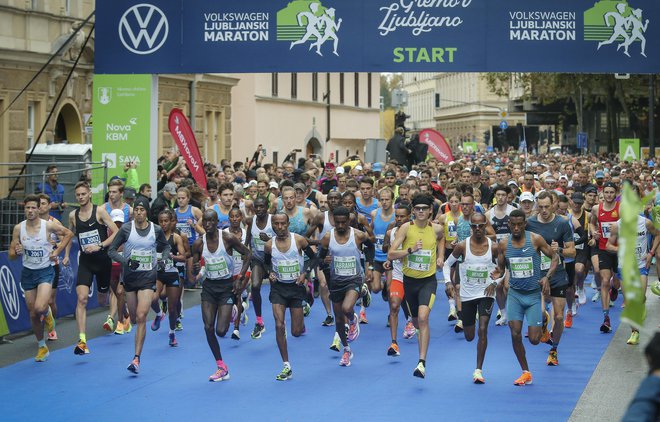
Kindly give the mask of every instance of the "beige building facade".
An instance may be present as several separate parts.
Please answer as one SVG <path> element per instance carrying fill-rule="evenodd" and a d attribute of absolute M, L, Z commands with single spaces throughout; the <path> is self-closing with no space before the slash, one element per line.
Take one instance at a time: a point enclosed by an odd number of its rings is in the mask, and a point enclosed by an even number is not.
<path fill-rule="evenodd" d="M 357 154 L 363 158 L 366 139 L 379 138 L 380 128 L 379 75 L 368 73 L 273 73 L 269 74 L 231 74 L 240 81 L 232 91 L 232 116 L 231 123 L 232 145 L 230 159 L 234 161 L 242 161 L 253 155 L 260 143 L 268 150 L 264 162 L 280 163 L 293 149 L 300 149 L 303 155 L 318 154 L 326 161 L 341 161 L 349 155 Z"/>

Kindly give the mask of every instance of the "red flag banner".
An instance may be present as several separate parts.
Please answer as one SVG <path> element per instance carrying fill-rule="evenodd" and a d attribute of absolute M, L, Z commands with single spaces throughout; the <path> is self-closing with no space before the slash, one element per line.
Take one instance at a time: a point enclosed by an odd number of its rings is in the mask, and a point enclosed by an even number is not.
<path fill-rule="evenodd" d="M 435 158 L 444 163 L 448 164 L 454 160 L 451 149 L 442 134 L 433 129 L 423 129 L 419 134 L 420 138 L 420 142 L 426 143 L 429 147 L 429 151 Z"/>
<path fill-rule="evenodd" d="M 169 130 L 187 164 L 192 176 L 199 186 L 206 190 L 207 181 L 201 156 L 194 134 L 186 117 L 180 109 L 175 108 L 170 111 L 168 122 Z"/>

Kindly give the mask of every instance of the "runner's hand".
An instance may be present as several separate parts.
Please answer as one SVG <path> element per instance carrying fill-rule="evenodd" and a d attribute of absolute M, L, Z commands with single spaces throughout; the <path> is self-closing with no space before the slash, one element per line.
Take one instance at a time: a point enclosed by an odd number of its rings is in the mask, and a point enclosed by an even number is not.
<path fill-rule="evenodd" d="M 492 282 L 494 283 L 491 283 L 485 288 L 484 293 L 487 296 L 492 296 L 495 294 L 495 290 L 497 285 L 497 283 Z"/>
<path fill-rule="evenodd" d="M 550 285 L 549 281 L 547 277 L 542 277 L 539 282 L 542 288 L 542 292 L 545 297 L 549 297 L 550 295 Z"/>
<path fill-rule="evenodd" d="M 192 266 L 193 274 L 199 274 L 199 273 L 201 270 L 201 266 L 200 262 L 194 262 Z"/>
<path fill-rule="evenodd" d="M 161 271 L 161 272 L 165 270 L 165 262 L 161 260 L 158 260 L 157 263 L 157 271 Z"/>
<path fill-rule="evenodd" d="M 496 269 L 492 271 L 490 275 L 491 279 L 496 280 L 502 277 L 502 275 L 499 268 L 496 268 Z"/>
<path fill-rule="evenodd" d="M 132 270 L 136 270 L 140 265 L 139 261 L 131 259 L 129 259 L 128 263 L 128 267 Z"/>
<path fill-rule="evenodd" d="M 297 285 L 304 285 L 306 280 L 306 275 L 303 271 L 303 274 L 302 272 L 296 282 Z"/>
<path fill-rule="evenodd" d="M 436 266 L 439 268 L 443 268 L 444 264 L 444 257 L 438 257 L 436 262 Z"/>
<path fill-rule="evenodd" d="M 62 261 L 62 265 L 67 266 L 69 266 L 70 262 L 68 255 L 64 257 Z"/>
<path fill-rule="evenodd" d="M 52 262 L 57 262 L 59 258 L 59 257 L 54 250 L 53 252 L 51 252 L 49 256 L 49 260 Z"/>
<path fill-rule="evenodd" d="M 552 249 L 555 253 L 558 253 L 559 247 L 558 243 L 557 243 L 554 239 L 550 245 Z"/>
<path fill-rule="evenodd" d="M 269 275 L 269 281 L 271 282 L 275 282 L 276 280 L 276 274 L 274 272 L 270 272 Z"/>
<path fill-rule="evenodd" d="M 265 233 L 264 232 L 260 232 L 259 237 L 261 241 L 268 242 L 266 241 L 270 240 L 270 236 L 269 236 Z"/>
<path fill-rule="evenodd" d="M 648 269 L 650 268 L 654 255 L 653 253 L 649 251 L 646 257 L 646 259 L 645 268 Z"/>
<path fill-rule="evenodd" d="M 17 243 L 15 247 L 15 251 L 16 255 L 23 255 L 24 251 L 22 244 L 18 243 Z"/>
<path fill-rule="evenodd" d="M 383 264 L 383 266 L 387 271 L 391 270 L 392 266 L 391 267 L 391 262 L 390 260 L 386 260 Z"/>
<path fill-rule="evenodd" d="M 421 239 L 417 241 L 414 248 L 412 248 L 413 252 L 415 252 L 421 250 L 423 246 L 423 243 Z"/>

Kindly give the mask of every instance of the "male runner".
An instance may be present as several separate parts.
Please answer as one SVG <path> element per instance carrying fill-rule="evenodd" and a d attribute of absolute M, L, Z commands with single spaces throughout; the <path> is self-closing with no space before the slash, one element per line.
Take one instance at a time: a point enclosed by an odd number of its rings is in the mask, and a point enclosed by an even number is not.
<path fill-rule="evenodd" d="M 266 242 L 275 235 L 271 225 L 271 216 L 268 212 L 268 205 L 266 199 L 258 196 L 254 201 L 254 209 L 255 215 L 247 220 L 247 242 L 250 246 L 252 252 L 251 257 L 251 296 L 256 318 L 255 326 L 251 336 L 254 340 L 260 338 L 265 331 L 265 327 L 262 316 L 262 308 L 261 287 L 263 279 L 265 275 L 264 247 Z"/>
<path fill-rule="evenodd" d="M 434 302 L 437 288 L 436 273 L 436 267 L 443 263 L 442 252 L 439 247 L 439 242 L 442 238 L 443 232 L 442 226 L 430 222 L 432 214 L 433 198 L 423 194 L 417 194 L 413 199 L 412 203 L 415 217 L 414 221 L 403 224 L 397 231 L 395 239 L 390 248 L 388 254 L 389 260 L 403 259 L 404 297 L 415 325 L 419 330 L 419 361 L 412 374 L 417 377 L 425 378 L 426 366 L 426 357 L 430 338 L 429 315 Z M 404 250 L 398 250 L 402 245 Z"/>
<path fill-rule="evenodd" d="M 372 220 L 372 212 L 378 208 L 379 204 L 377 199 L 373 197 L 374 181 L 371 177 L 365 177 L 360 180 L 359 185 L 359 195 L 356 194 L 356 211 L 360 214 L 365 216 L 371 225 Z"/>
<path fill-rule="evenodd" d="M 614 302 L 618 295 L 618 289 L 616 277 L 614 277 L 614 283 L 610 282 L 617 268 L 617 254 L 607 251 L 606 245 L 611 233 L 611 226 L 620 219 L 619 208 L 619 203 L 616 199 L 617 193 L 617 188 L 615 184 L 611 182 L 606 182 L 603 188 L 603 200 L 599 205 L 594 205 L 591 211 L 590 225 L 593 238 L 597 243 L 598 256 L 601 284 L 600 288 L 601 296 L 601 302 L 604 319 L 600 329 L 601 333 L 610 333 L 612 329 L 609 315 L 610 301 Z"/>
<path fill-rule="evenodd" d="M 586 237 L 585 242 L 579 243 L 580 238 L 578 233 L 574 233 L 574 238 L 576 241 L 575 277 L 576 293 L 578 297 L 578 303 L 583 306 L 586 302 L 586 296 L 584 288 L 584 281 L 588 273 L 590 264 L 590 248 L 587 242 L 588 238 L 588 223 L 589 213 L 584 210 L 585 197 L 582 192 L 574 192 L 570 199 L 571 213 L 583 229 Z"/>
<path fill-rule="evenodd" d="M 285 314 L 288 307 L 290 309 L 291 321 L 291 332 L 294 337 L 298 337 L 305 332 L 303 309 L 303 302 L 306 296 L 305 281 L 312 268 L 316 266 L 316 255 L 303 236 L 289 232 L 289 217 L 284 213 L 279 213 L 272 216 L 272 225 L 276 236 L 267 241 L 264 248 L 266 269 L 268 273 L 271 287 L 269 296 L 276 325 L 276 339 L 278 347 L 284 366 L 282 370 L 275 378 L 279 381 L 284 381 L 292 378 L 293 372 L 289 360 L 286 336 Z M 303 250 L 309 259 L 304 265 Z"/>
<path fill-rule="evenodd" d="M 107 297 L 110 287 L 110 278 L 112 267 L 112 262 L 109 257 L 107 250 L 119 230 L 104 207 L 98 207 L 91 202 L 91 189 L 87 182 L 79 182 L 75 185 L 74 192 L 80 207 L 69 214 L 69 228 L 77 236 L 80 249 L 76 287 L 77 300 L 76 311 L 76 316 L 79 332 L 79 341 L 73 352 L 78 355 L 89 354 L 89 349 L 86 343 L 86 311 L 90 290 L 95 277 L 98 294 L 98 301 L 101 305 L 107 302 Z M 111 234 L 107 235 L 109 229 Z"/>
<path fill-rule="evenodd" d="M 570 284 L 564 264 L 564 258 L 575 258 L 575 250 L 573 232 L 567 220 L 560 216 L 555 214 L 553 200 L 551 193 L 547 191 L 541 191 L 537 198 L 537 206 L 539 213 L 528 221 L 526 226 L 529 231 L 541 235 L 554 251 L 558 259 L 556 269 L 549 278 L 550 282 L 550 296 L 544 296 L 546 302 L 551 300 L 554 317 L 552 332 L 548 333 L 543 324 L 544 331 L 541 341 L 546 342 L 551 338 L 552 346 L 546 363 L 551 366 L 558 366 L 557 350 L 564 328 L 564 311 L 566 304 L 566 291 Z M 551 255 L 541 254 L 541 276 L 546 275 L 551 266 Z M 546 311 L 545 320 L 549 319 Z"/>
<path fill-rule="evenodd" d="M 53 280 L 51 296 L 48 303 L 52 317 L 53 325 L 52 329 L 47 334 L 47 341 L 54 341 L 59 340 L 55 328 L 56 325 L 55 320 L 57 317 L 57 303 L 56 301 L 58 285 L 60 274 L 60 262 L 59 257 L 57 261 L 51 263 L 55 272 Z M 50 215 L 51 203 L 50 197 L 43 193 L 37 195 L 39 198 L 39 216 L 42 220 L 55 222 L 61 224 L 59 220 Z M 55 234 L 52 234 L 51 239 L 51 244 L 55 247 L 59 240 Z M 63 265 L 69 265 L 69 260 L 68 255 L 65 251 L 65 255 L 61 263 Z"/>
<path fill-rule="evenodd" d="M 22 257 L 21 287 L 24 292 L 26 304 L 29 312 L 32 329 L 38 343 L 38 352 L 34 361 L 41 362 L 46 361 L 49 355 L 49 351 L 44 338 L 44 324 L 47 331 L 52 331 L 54 324 L 54 319 L 48 305 L 51 294 L 55 272 L 51 264 L 57 260 L 60 254 L 70 242 L 73 235 L 70 230 L 59 224 L 41 219 L 39 215 L 39 197 L 35 195 L 28 195 L 24 200 L 25 220 L 14 226 L 9 251 L 9 258 L 13 260 L 20 256 Z M 61 241 L 55 249 L 50 241 L 53 232 Z"/>
<path fill-rule="evenodd" d="M 218 191 L 220 194 L 220 199 L 219 203 L 213 204 L 212 209 L 217 213 L 218 219 L 218 228 L 221 229 L 227 228 L 229 225 L 229 212 L 232 206 L 234 198 L 234 185 L 231 183 L 223 183 L 218 186 Z"/>
<path fill-rule="evenodd" d="M 475 336 L 475 325 L 478 314 L 479 324 L 479 338 L 477 346 L 477 366 L 473 373 L 473 383 L 481 384 L 485 383 L 482 371 L 483 363 L 487 346 L 487 330 L 494 303 L 496 286 L 499 284 L 499 280 L 495 281 L 491 276 L 495 269 L 495 262 L 499 252 L 498 243 L 492 241 L 485 236 L 486 226 L 486 216 L 476 213 L 471 216 L 470 224 L 472 231 L 472 235 L 455 246 L 452 253 L 444 263 L 443 272 L 446 284 L 451 283 L 450 270 L 452 265 L 461 257 L 462 261 L 459 268 L 460 286 L 464 334 L 467 341 L 471 342 Z M 496 195 L 502 191 L 496 190 Z"/>
<path fill-rule="evenodd" d="M 213 383 L 229 379 L 229 371 L 222 358 L 217 336 L 224 337 L 229 327 L 234 298 L 245 286 L 245 276 L 250 260 L 250 252 L 240 240 L 226 231 L 218 231 L 218 214 L 214 210 L 206 209 L 202 217 L 202 226 L 206 233 L 196 240 L 192 247 L 193 261 L 193 272 L 195 276 L 201 272 L 201 259 L 204 258 L 205 278 L 203 284 L 201 296 L 202 306 L 202 315 L 207 342 L 216 361 L 217 369 L 209 378 Z M 232 254 L 234 250 L 238 251 L 242 256 L 243 265 L 238 278 L 234 281 L 233 274 L 233 262 Z"/>
<path fill-rule="evenodd" d="M 247 311 L 249 305 L 247 299 L 243 300 L 243 289 L 234 299 L 235 303 L 232 312 L 234 327 L 231 337 L 234 340 L 240 340 L 240 332 L 239 330 L 240 324 L 246 325 L 248 320 Z M 229 232 L 242 242 L 248 248 L 247 237 L 247 230 L 242 226 L 244 219 L 243 214 L 239 207 L 234 206 L 229 213 L 230 226 L 224 230 Z M 235 249 L 232 255 L 234 267 L 233 274 L 234 280 L 237 280 L 240 275 L 243 264 L 242 255 Z M 244 276 L 249 281 L 251 275 L 249 269 Z"/>
<path fill-rule="evenodd" d="M 163 268 L 165 263 L 170 257 L 171 248 L 160 226 L 154 224 L 148 220 L 149 212 L 149 202 L 143 198 L 138 198 L 134 204 L 134 220 L 122 225 L 115 237 L 108 251 L 110 258 L 122 264 L 124 288 L 126 292 L 126 298 L 132 325 L 137 324 L 135 339 L 135 353 L 132 361 L 126 369 L 137 375 L 139 372 L 140 360 L 146 334 L 146 320 L 156 286 L 158 268 Z M 162 249 L 162 261 L 157 261 L 157 249 Z M 124 244 L 123 254 L 118 253 L 118 248 Z"/>
<path fill-rule="evenodd" d="M 331 257 L 329 268 L 325 263 L 323 265 L 335 316 L 336 331 L 344 348 L 340 362 L 340 366 L 350 366 L 353 354 L 347 342 L 357 340 L 360 331 L 358 318 L 354 311 L 354 307 L 362 289 L 364 275 L 364 271 L 360 263 L 360 254 L 359 250 L 363 244 L 367 247 L 373 249 L 373 244 L 367 234 L 349 226 L 350 216 L 349 210 L 344 207 L 336 207 L 333 212 L 335 227 L 325 234 L 321 242 L 321 248 L 319 257 L 322 262 L 329 253 Z M 344 328 L 348 322 L 348 329 Z"/>
<path fill-rule="evenodd" d="M 523 210 L 515 210 L 510 213 L 509 223 L 511 235 L 507 240 L 500 243 L 498 250 L 498 272 L 497 276 L 501 277 L 507 270 L 510 274 L 506 308 L 508 316 L 514 352 L 523 372 L 521 376 L 514 381 L 514 385 L 521 386 L 532 383 L 532 376 L 527 362 L 525 350 L 522 340 L 522 330 L 523 320 L 527 319 L 529 343 L 536 346 L 540 341 L 543 321 L 542 308 L 542 295 L 550 296 L 550 280 L 553 276 L 558 264 L 554 251 L 545 241 L 542 236 L 526 231 L 526 217 Z M 550 267 L 545 275 L 541 275 L 541 253 L 551 258 Z"/>
<path fill-rule="evenodd" d="M 383 296 L 386 301 L 388 297 L 386 292 L 387 288 L 387 282 L 384 287 L 381 282 L 381 277 L 388 271 L 382 266 L 387 259 L 387 255 L 382 249 L 384 240 L 388 227 L 394 220 L 394 208 L 393 210 L 394 192 L 388 188 L 383 188 L 379 193 L 378 209 L 371 211 L 371 226 L 376 239 L 373 277 L 369 286 L 371 292 L 377 293 L 383 290 Z"/>

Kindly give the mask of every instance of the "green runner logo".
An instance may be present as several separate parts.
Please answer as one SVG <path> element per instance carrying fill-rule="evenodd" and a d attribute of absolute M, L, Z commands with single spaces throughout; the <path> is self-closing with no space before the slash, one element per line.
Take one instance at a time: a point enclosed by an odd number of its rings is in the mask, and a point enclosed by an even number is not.
<path fill-rule="evenodd" d="M 333 40 L 333 53 L 339 57 L 337 49 L 339 40 L 337 33 L 339 31 L 342 21 L 341 17 L 335 21 L 335 8 L 325 8 L 320 1 L 312 0 L 293 0 L 284 9 L 277 11 L 277 41 L 291 41 L 290 45 L 290 49 L 297 45 L 310 42 L 309 50 L 315 47 L 317 55 L 322 56 L 321 47 L 326 41 Z"/>
<path fill-rule="evenodd" d="M 630 58 L 629 47 L 634 42 L 640 42 L 640 54 L 645 57 L 646 39 L 644 35 L 648 27 L 649 19 L 642 19 L 643 10 L 630 7 L 626 0 L 617 1 L 607 0 L 601 0 L 584 12 L 584 41 L 599 41 L 597 50 L 604 46 L 617 43 L 617 52 L 623 47 L 623 53 Z"/>

